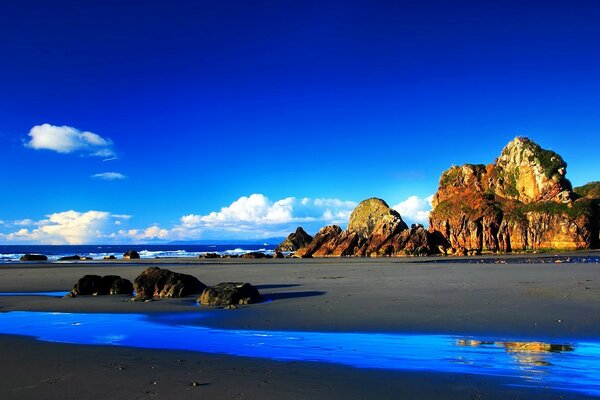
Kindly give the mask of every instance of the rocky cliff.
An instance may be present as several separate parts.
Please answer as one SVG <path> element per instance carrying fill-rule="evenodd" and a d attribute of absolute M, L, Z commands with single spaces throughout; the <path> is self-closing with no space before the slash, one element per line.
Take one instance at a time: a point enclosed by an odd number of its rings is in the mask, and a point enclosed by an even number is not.
<path fill-rule="evenodd" d="M 348 227 L 344 232 L 338 225 L 333 225 L 322 228 L 308 245 L 296 251 L 295 257 L 356 256 L 422 255 L 437 253 L 446 246 L 444 237 L 439 233 L 427 231 L 421 226 L 413 226 L 410 230 L 402 219 L 399 213 L 389 207 L 385 201 L 377 198 L 371 198 L 360 203 L 351 214 Z"/>
<path fill-rule="evenodd" d="M 276 247 L 275 251 L 284 252 L 293 252 L 309 244 L 313 239 L 313 237 L 306 233 L 302 227 L 298 227 L 295 232 L 291 233 L 283 242 Z"/>
<path fill-rule="evenodd" d="M 488 166 L 467 164 L 459 167 L 452 167 L 442 174 L 438 190 L 433 199 L 433 210 L 429 217 L 431 230 L 439 231 L 448 240 L 455 251 L 475 253 L 500 251 L 504 252 L 547 249 L 573 250 L 597 247 L 598 237 L 598 206 L 596 201 L 582 196 L 573 191 L 570 183 L 566 178 L 567 165 L 558 154 L 544 149 L 527 138 L 517 137 L 504 148 L 496 161 Z M 583 191 L 594 193 L 593 188 L 588 188 Z"/>

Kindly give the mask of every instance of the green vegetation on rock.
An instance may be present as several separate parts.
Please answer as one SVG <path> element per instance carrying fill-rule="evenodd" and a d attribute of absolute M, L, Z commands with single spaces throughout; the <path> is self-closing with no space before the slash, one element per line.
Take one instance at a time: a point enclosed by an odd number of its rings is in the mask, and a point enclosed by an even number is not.
<path fill-rule="evenodd" d="M 573 191 L 580 196 L 585 197 L 592 199 L 600 199 L 600 181 L 595 181 L 586 184 L 582 186 L 574 188 Z"/>

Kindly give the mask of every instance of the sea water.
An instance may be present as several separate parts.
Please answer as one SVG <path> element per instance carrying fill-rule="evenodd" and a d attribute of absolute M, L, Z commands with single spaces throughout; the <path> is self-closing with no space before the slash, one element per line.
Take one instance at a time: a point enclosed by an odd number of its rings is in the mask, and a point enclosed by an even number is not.
<path fill-rule="evenodd" d="M 152 245 L 56 245 L 52 246 L 42 245 L 0 245 L 0 263 L 17 262 L 23 254 L 42 254 L 48 256 L 49 261 L 55 261 L 62 257 L 76 255 L 98 259 L 113 255 L 118 258 L 122 258 L 123 254 L 130 250 L 134 250 L 138 252 L 141 258 L 149 259 L 154 258 L 197 257 L 202 254 L 209 253 L 216 253 L 222 255 L 240 255 L 250 252 L 262 252 L 266 254 L 272 254 L 277 244 L 268 243 L 248 244 L 214 244 L 190 245 L 174 244 Z"/>

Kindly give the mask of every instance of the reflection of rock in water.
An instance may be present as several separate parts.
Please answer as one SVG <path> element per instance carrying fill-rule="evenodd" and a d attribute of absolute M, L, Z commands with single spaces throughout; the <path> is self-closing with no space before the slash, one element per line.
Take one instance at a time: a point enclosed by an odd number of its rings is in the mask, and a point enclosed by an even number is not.
<path fill-rule="evenodd" d="M 542 342 L 519 342 L 483 341 L 471 339 L 457 339 L 457 345 L 463 347 L 474 347 L 491 346 L 504 347 L 508 352 L 515 353 L 539 353 L 558 352 L 573 351 L 574 349 L 572 345 L 564 344 L 553 344 Z"/>
<path fill-rule="evenodd" d="M 457 345 L 463 347 L 477 347 L 489 345 L 495 345 L 496 343 L 497 342 L 489 341 L 482 341 L 470 339 L 460 339 L 457 341 Z"/>
<path fill-rule="evenodd" d="M 510 352 L 537 353 L 558 352 L 573 351 L 574 349 L 571 345 L 561 344 L 552 344 L 541 342 L 504 342 L 504 347 Z"/>
<path fill-rule="evenodd" d="M 457 345 L 463 347 L 489 347 L 504 348 L 516 360 L 518 364 L 525 367 L 538 366 L 551 366 L 552 364 L 546 360 L 550 353 L 556 353 L 574 351 L 574 346 L 566 344 L 553 344 L 541 342 L 502 342 L 484 341 L 469 339 L 461 339 L 457 341 Z"/>

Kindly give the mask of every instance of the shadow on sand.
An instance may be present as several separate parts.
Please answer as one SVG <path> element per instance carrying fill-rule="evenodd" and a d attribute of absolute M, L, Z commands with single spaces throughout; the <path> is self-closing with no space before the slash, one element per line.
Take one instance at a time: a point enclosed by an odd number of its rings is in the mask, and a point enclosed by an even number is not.
<path fill-rule="evenodd" d="M 281 288 L 297 287 L 301 285 L 299 284 L 264 284 L 262 285 L 255 285 L 255 287 L 259 290 L 263 290 Z"/>
<path fill-rule="evenodd" d="M 302 298 L 307 297 L 319 296 L 324 294 L 327 292 L 319 291 L 297 291 L 295 292 L 273 293 L 265 294 L 264 297 L 268 300 L 274 301 L 286 299 Z"/>

